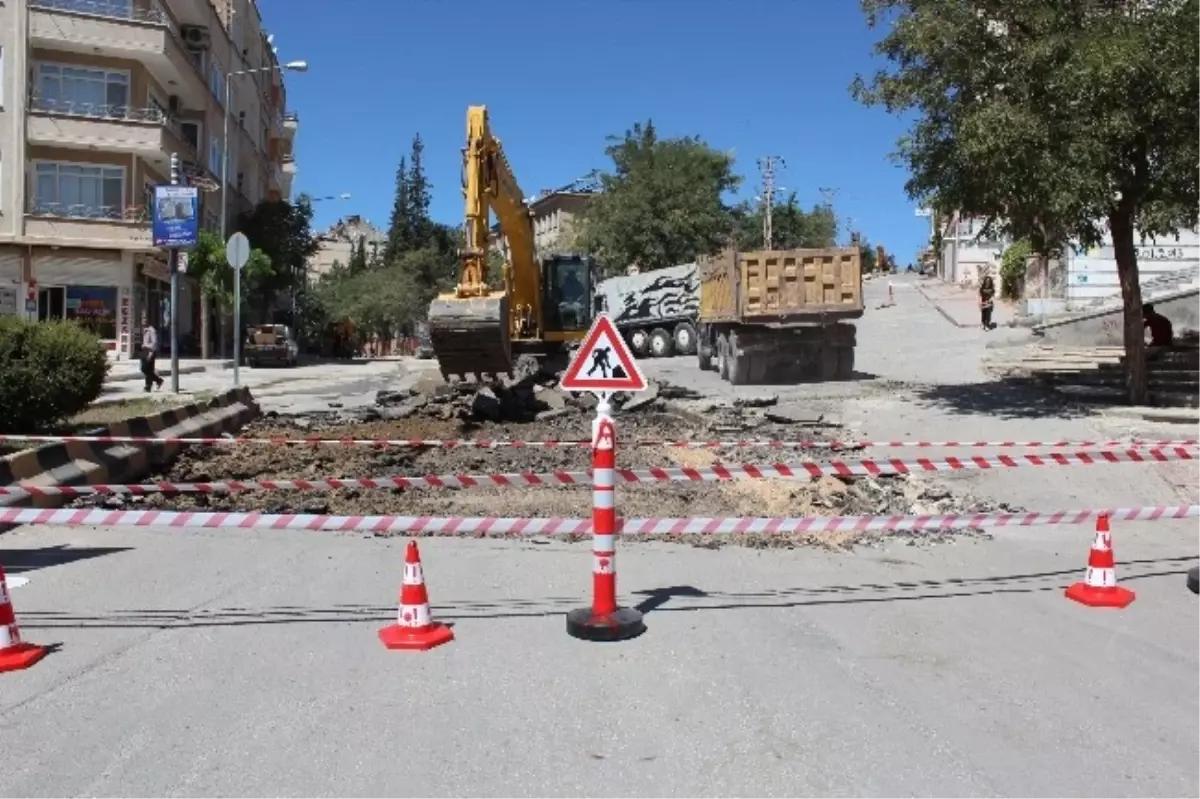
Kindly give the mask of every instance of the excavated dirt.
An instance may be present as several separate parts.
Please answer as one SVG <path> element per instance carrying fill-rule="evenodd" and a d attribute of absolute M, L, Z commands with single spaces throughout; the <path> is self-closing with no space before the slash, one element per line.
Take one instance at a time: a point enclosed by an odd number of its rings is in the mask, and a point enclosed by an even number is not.
<path fill-rule="evenodd" d="M 591 454 L 587 448 L 378 448 L 362 446 L 241 444 L 186 449 L 168 471 L 151 479 L 178 482 L 210 482 L 228 480 L 338 478 L 534 472 L 589 469 Z M 742 480 L 718 483 L 662 482 L 618 485 L 618 509 L 626 517 L 808 516 L 926 514 L 991 511 L 1001 508 L 969 496 L 953 496 L 949 490 L 921 477 Z M 589 485 L 448 489 L 380 489 L 309 492 L 284 491 L 207 494 L 87 497 L 74 505 L 185 510 L 352 515 L 535 517 L 586 517 L 591 513 Z M 633 445 L 637 441 L 738 439 L 831 440 L 840 431 L 818 419 L 807 425 L 772 413 L 769 402 L 709 406 L 698 413 L 658 400 L 616 414 L 619 467 L 633 468 L 850 459 L 858 454 L 817 448 L 807 450 L 747 448 L 716 450 Z M 461 400 L 448 394 L 444 402 L 426 403 L 418 397 L 417 408 L 403 411 L 404 418 L 382 419 L 378 410 L 260 419 L 241 431 L 242 437 L 310 438 L 574 441 L 589 439 L 593 411 L 582 403 L 554 401 L 549 410 L 533 411 L 529 422 L 480 418 L 497 415 L 487 408 L 480 415 L 478 397 Z M 736 543 L 758 547 L 808 545 L 843 548 L 891 537 L 926 543 L 979 534 L 978 530 L 940 533 L 834 533 L 719 537 L 659 536 L 657 540 L 687 540 L 705 547 Z M 380 410 L 397 407 L 381 397 Z"/>

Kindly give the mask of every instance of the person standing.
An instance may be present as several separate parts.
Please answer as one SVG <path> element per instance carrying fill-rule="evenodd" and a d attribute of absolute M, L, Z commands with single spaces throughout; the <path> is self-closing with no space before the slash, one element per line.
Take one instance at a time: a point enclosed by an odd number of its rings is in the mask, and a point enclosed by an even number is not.
<path fill-rule="evenodd" d="M 992 317 L 994 308 L 995 284 L 989 270 L 985 267 L 982 271 L 979 289 L 979 296 L 982 328 L 986 331 L 993 329 Z"/>
<path fill-rule="evenodd" d="M 143 316 L 143 334 L 141 356 L 141 362 L 142 372 L 145 378 L 145 392 L 151 392 L 154 384 L 161 389 L 164 383 L 163 378 L 156 373 L 156 359 L 158 347 L 158 339 L 157 332 L 153 325 L 148 322 L 147 318 Z"/>

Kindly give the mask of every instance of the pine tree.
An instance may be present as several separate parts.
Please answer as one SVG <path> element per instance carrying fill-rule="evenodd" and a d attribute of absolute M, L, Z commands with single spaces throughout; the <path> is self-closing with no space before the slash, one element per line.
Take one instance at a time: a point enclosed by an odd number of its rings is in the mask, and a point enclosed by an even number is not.
<path fill-rule="evenodd" d="M 359 236 L 358 240 L 351 245 L 351 251 L 348 263 L 348 271 L 350 275 L 357 275 L 366 271 L 368 266 L 367 261 L 365 243 L 365 236 Z"/>
<path fill-rule="evenodd" d="M 409 234 L 409 244 L 414 249 L 427 246 L 433 237 L 433 226 L 430 218 L 431 186 L 424 170 L 423 159 L 424 145 L 419 133 L 413 138 L 409 162 L 409 170 L 407 178 L 407 190 Z"/>
<path fill-rule="evenodd" d="M 396 173 L 394 202 L 389 222 L 387 238 L 383 258 L 385 264 L 392 264 L 411 247 L 411 214 L 410 183 L 406 159 L 402 157 Z"/>

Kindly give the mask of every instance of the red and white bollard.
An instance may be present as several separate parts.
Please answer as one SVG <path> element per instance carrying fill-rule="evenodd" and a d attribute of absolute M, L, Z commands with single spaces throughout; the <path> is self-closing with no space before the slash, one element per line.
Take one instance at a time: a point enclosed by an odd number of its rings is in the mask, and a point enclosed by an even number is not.
<path fill-rule="evenodd" d="M 567 615 L 567 633 L 582 640 L 615 641 L 636 637 L 645 631 L 642 613 L 634 609 L 617 607 L 615 552 L 617 529 L 617 516 L 615 506 L 615 426 L 608 412 L 610 407 L 605 397 L 597 407 L 598 416 L 593 425 L 592 449 L 593 453 L 593 601 L 591 606 L 572 610 Z"/>

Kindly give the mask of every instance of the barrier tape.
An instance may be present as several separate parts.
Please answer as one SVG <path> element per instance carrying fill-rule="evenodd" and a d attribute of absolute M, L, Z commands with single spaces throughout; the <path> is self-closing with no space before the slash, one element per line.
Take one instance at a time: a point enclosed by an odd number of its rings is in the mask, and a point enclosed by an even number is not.
<path fill-rule="evenodd" d="M 111 526 L 359 532 L 429 535 L 530 536 L 592 534 L 591 519 L 553 518 L 442 517 L 295 515 L 219 512 L 68 510 L 10 509 L 0 510 L 0 523 L 72 526 Z M 1200 505 L 1184 505 L 1021 513 L 770 518 L 746 517 L 708 518 L 636 518 L 617 521 L 619 535 L 696 535 L 759 534 L 950 530 L 1085 524 L 1105 514 L 1112 521 L 1162 521 L 1200 516 Z"/>
<path fill-rule="evenodd" d="M 303 438 L 264 437 L 176 437 L 166 438 L 127 436 L 0 435 L 0 443 L 50 443 L 75 442 L 156 445 L 232 446 L 236 445 L 329 446 L 388 448 L 467 448 L 490 449 L 513 448 L 591 448 L 589 440 L 552 441 L 405 439 Z M 1180 447 L 1192 447 L 1200 445 L 1199 439 L 1170 440 L 1046 441 L 793 441 L 767 440 L 680 441 L 644 439 L 627 442 L 620 442 L 621 446 L 656 447 L 695 449 L 747 448 L 859 449 L 864 448 L 989 448 Z"/>
<path fill-rule="evenodd" d="M 700 467 L 663 467 L 613 470 L 618 483 L 674 482 L 703 482 L 776 478 L 880 476 L 885 475 L 1034 466 L 1067 466 L 1135 462 L 1167 462 L 1200 458 L 1200 453 L 1180 447 L 1162 449 L 1014 455 L 978 456 L 940 459 L 839 461 L 784 464 L 735 464 Z M 468 475 L 397 476 L 370 478 L 332 478 L 205 482 L 160 482 L 140 484 L 103 484 L 80 486 L 42 485 L 24 482 L 0 487 L 0 495 L 81 497 L 89 495 L 179 493 L 219 494 L 252 491 L 321 491 L 343 489 L 378 489 L 516 487 L 567 485 L 591 485 L 591 470 Z"/>

